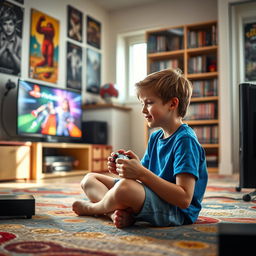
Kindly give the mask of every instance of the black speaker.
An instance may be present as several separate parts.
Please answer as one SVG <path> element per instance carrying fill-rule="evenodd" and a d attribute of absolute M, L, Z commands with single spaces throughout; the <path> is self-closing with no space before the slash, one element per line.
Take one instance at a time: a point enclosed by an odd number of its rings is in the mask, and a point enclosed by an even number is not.
<path fill-rule="evenodd" d="M 238 256 L 245 255 L 253 255 L 251 254 L 254 250 L 255 251 L 256 229 L 256 223 L 218 223 L 218 256 L 227 256 L 231 255 L 233 256 L 240 255 Z"/>
<path fill-rule="evenodd" d="M 84 143 L 97 144 L 108 144 L 108 139 L 107 122 L 101 121 L 84 121 L 86 122 L 82 122 L 82 139 Z"/>

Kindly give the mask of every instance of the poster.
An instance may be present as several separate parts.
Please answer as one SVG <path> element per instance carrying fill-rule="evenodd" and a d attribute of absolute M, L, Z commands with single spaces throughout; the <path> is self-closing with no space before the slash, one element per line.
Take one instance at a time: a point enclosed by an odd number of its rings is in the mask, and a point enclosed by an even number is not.
<path fill-rule="evenodd" d="M 22 39 L 23 15 L 24 10 L 20 7 L 6 1 L 0 1 L 0 72 L 13 75 L 20 75 L 21 67 L 21 61 Z"/>
<path fill-rule="evenodd" d="M 89 16 L 87 16 L 87 44 L 88 44 L 99 49 L 101 48 L 101 26 L 100 22 L 97 21 Z"/>
<path fill-rule="evenodd" d="M 255 22 L 249 23 L 244 24 L 244 55 L 245 77 L 245 81 L 256 81 L 256 20 Z"/>
<path fill-rule="evenodd" d="M 82 80 L 82 62 L 83 64 L 82 57 L 82 47 L 79 46 L 69 42 L 67 42 L 67 58 L 66 56 L 67 62 L 67 72 L 66 70 L 67 78 L 67 87 L 79 90 L 81 90 Z"/>
<path fill-rule="evenodd" d="M 70 38 L 79 42 L 82 42 L 83 40 L 83 13 L 71 6 L 67 6 L 68 10 L 67 21 L 68 27 L 67 36 Z"/>
<path fill-rule="evenodd" d="M 13 0 L 16 1 L 17 3 L 24 4 L 24 0 Z"/>
<path fill-rule="evenodd" d="M 59 21 L 39 11 L 32 9 L 31 12 L 31 26 L 30 39 L 29 74 L 30 78 L 32 78 L 49 82 L 56 83 L 58 79 L 58 66 L 59 44 Z"/>
<path fill-rule="evenodd" d="M 92 49 L 88 48 L 87 51 L 87 67 L 86 72 L 87 70 L 86 77 L 86 82 L 87 80 L 86 87 L 86 91 L 91 93 L 98 94 L 99 94 L 101 82 L 101 54 L 98 52 Z"/>

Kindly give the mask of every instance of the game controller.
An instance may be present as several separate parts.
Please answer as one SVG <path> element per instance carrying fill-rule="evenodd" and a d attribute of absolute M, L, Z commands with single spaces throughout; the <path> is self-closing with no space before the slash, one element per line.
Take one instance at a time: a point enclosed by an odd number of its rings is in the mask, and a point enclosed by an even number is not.
<path fill-rule="evenodd" d="M 121 153 L 114 153 L 112 157 L 113 158 L 113 162 L 117 163 L 116 162 L 116 160 L 119 159 L 132 159 L 130 157 Z"/>

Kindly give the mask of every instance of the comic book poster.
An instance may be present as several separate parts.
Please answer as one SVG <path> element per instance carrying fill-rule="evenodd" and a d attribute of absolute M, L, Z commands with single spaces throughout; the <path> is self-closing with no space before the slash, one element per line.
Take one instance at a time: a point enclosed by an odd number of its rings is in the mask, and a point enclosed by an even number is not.
<path fill-rule="evenodd" d="M 21 61 L 22 39 L 23 17 L 24 9 L 9 2 L 5 1 L 0 1 L 0 72 L 13 75 L 20 75 L 21 69 Z"/>
<path fill-rule="evenodd" d="M 87 57 L 86 82 L 87 80 L 86 87 L 86 91 L 91 93 L 98 94 L 99 94 L 101 82 L 101 54 L 98 52 L 92 49 L 88 48 L 87 51 Z"/>
<path fill-rule="evenodd" d="M 67 78 L 67 87 L 79 90 L 81 90 L 82 80 L 82 62 L 83 64 L 82 57 L 82 47 L 79 46 L 69 42 L 67 42 L 67 72 L 66 70 Z"/>
<path fill-rule="evenodd" d="M 58 79 L 58 66 L 59 44 L 59 21 L 39 11 L 32 9 L 31 12 L 31 22 L 30 41 L 29 74 L 30 78 L 41 80 L 53 83 L 56 83 Z"/>
<path fill-rule="evenodd" d="M 81 42 L 83 41 L 83 13 L 73 7 L 68 5 L 67 8 L 68 13 L 67 18 L 68 29 L 67 34 L 68 37 L 74 40 Z"/>
<path fill-rule="evenodd" d="M 256 20 L 255 22 L 249 23 L 244 24 L 244 55 L 245 61 L 244 59 L 245 67 L 245 81 L 256 81 Z"/>
<path fill-rule="evenodd" d="M 99 49 L 101 48 L 101 23 L 89 16 L 87 16 L 87 44 L 88 44 Z"/>

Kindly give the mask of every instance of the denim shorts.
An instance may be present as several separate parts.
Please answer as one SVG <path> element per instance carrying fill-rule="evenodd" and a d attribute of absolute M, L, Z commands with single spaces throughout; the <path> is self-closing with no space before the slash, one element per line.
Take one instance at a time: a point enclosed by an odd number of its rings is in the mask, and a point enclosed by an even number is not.
<path fill-rule="evenodd" d="M 163 200 L 154 192 L 149 188 L 143 184 L 140 184 L 144 187 L 145 193 L 145 200 L 142 207 L 141 211 L 137 214 L 132 215 L 136 221 L 140 221 L 147 222 L 154 226 L 164 227 L 169 226 L 176 226 L 183 225 L 185 221 L 184 215 L 183 214 L 178 208 L 178 207 L 172 205 Z M 114 181 L 116 182 L 119 180 L 117 179 Z"/>

